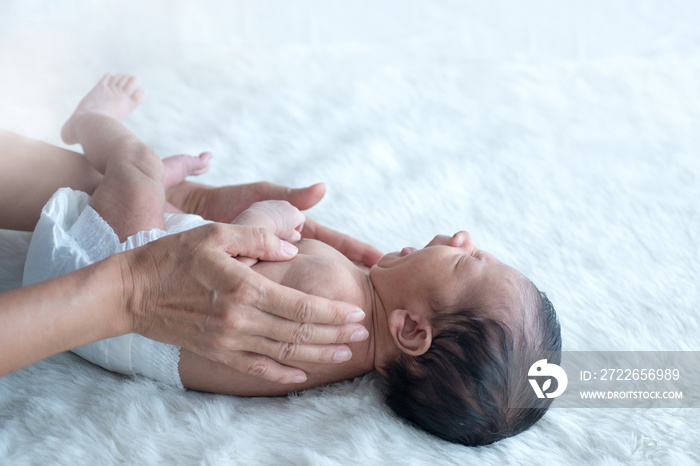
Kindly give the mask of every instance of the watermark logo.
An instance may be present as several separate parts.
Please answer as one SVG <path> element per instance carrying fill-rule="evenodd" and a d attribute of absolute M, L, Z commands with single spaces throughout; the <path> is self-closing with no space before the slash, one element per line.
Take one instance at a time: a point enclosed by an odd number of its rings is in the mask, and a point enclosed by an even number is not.
<path fill-rule="evenodd" d="M 520 384 L 526 396 L 513 396 L 508 399 L 508 408 L 524 409 L 529 408 L 540 409 L 557 398 L 552 408 L 700 408 L 700 351 L 571 351 L 549 352 L 513 351 L 508 354 L 508 374 Z"/>
<path fill-rule="evenodd" d="M 565 390 L 568 384 L 568 378 L 566 372 L 559 366 L 555 364 L 547 362 L 547 359 L 542 359 L 535 362 L 530 368 L 528 372 L 528 379 L 538 398 L 555 398 L 561 395 Z M 556 389 L 550 393 L 546 392 L 552 387 L 552 379 L 555 379 L 557 383 Z M 548 377 L 540 387 L 537 377 Z"/>

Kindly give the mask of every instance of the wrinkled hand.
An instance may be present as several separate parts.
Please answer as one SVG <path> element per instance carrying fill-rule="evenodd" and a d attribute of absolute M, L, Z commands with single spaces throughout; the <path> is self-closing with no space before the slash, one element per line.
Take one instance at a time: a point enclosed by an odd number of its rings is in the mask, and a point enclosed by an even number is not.
<path fill-rule="evenodd" d="M 349 348 L 342 343 L 367 339 L 367 331 L 359 323 L 365 314 L 355 306 L 308 295 L 272 282 L 231 257 L 241 255 L 267 261 L 288 260 L 296 254 L 296 248 L 263 229 L 223 224 L 209 224 L 180 234 L 167 236 L 121 255 L 125 308 L 133 331 L 155 340 L 178 345 L 209 359 L 224 363 L 238 370 L 272 381 L 284 383 L 304 382 L 304 371 L 277 363 L 271 358 L 318 362 L 334 362 L 335 352 Z"/>
<path fill-rule="evenodd" d="M 209 220 L 225 223 L 230 223 L 246 209 L 256 202 L 266 200 L 284 200 L 301 210 L 310 209 L 324 197 L 326 188 L 322 182 L 306 188 L 294 189 L 265 182 L 215 188 L 190 182 L 186 182 L 168 190 L 168 200 L 185 212 L 195 213 Z M 321 225 L 307 217 L 301 237 L 320 240 L 334 247 L 351 260 L 370 267 L 376 264 L 382 254 L 379 250 L 365 243 Z"/>
<path fill-rule="evenodd" d="M 236 217 L 256 202 L 268 200 L 284 200 L 301 210 L 309 209 L 320 201 L 325 194 L 325 185 L 319 183 L 306 188 L 294 189 L 267 182 L 260 182 L 248 184 L 213 187 L 190 182 L 184 182 L 167 190 L 168 201 L 188 213 L 195 213 L 208 220 L 223 223 L 232 223 Z"/>

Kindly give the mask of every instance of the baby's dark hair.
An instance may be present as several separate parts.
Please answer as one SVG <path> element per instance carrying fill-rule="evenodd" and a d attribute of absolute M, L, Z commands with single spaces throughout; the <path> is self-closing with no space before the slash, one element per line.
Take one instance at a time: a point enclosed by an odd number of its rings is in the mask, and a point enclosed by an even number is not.
<path fill-rule="evenodd" d="M 555 311 L 548 297 L 527 280 L 529 288 L 524 304 L 521 316 L 531 313 L 530 318 L 519 319 L 524 325 L 507 324 L 494 318 L 491 313 L 476 309 L 464 309 L 453 312 L 436 313 L 431 323 L 434 335 L 430 349 L 422 355 L 415 357 L 402 353 L 385 366 L 387 384 L 386 403 L 396 414 L 423 429 L 446 440 L 470 446 L 486 445 L 526 430 L 542 417 L 552 402 L 551 398 L 538 399 L 527 379 L 528 365 L 513 360 L 515 354 L 528 354 L 533 363 L 544 356 L 557 365 L 561 359 L 561 332 Z"/>

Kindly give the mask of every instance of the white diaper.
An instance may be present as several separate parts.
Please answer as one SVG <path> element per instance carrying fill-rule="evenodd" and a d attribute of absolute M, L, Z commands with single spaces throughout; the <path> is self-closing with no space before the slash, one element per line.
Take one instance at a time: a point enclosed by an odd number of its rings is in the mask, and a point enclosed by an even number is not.
<path fill-rule="evenodd" d="M 137 233 L 121 243 L 113 230 L 88 203 L 91 198 L 88 194 L 68 188 L 60 188 L 45 206 L 33 235 L 25 263 L 23 285 L 27 285 L 68 273 L 117 253 L 140 246 L 164 236 L 195 228 L 208 222 L 196 215 L 166 214 L 164 230 L 156 229 Z M 73 349 L 74 353 L 106 369 L 128 375 L 139 374 L 183 389 L 178 370 L 180 347 L 154 341 L 137 334 L 128 334 Z"/>

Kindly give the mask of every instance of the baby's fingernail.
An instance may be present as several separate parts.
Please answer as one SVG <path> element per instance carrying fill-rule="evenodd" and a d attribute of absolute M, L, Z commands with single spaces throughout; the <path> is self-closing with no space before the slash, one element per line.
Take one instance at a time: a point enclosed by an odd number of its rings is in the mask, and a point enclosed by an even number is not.
<path fill-rule="evenodd" d="M 338 363 L 343 362 L 349 361 L 352 357 L 352 354 L 350 350 L 346 349 L 340 349 L 335 353 L 334 358 L 334 362 Z"/>
<path fill-rule="evenodd" d="M 297 248 L 293 245 L 290 243 L 283 241 L 282 244 L 282 250 L 285 255 L 293 257 L 294 255 L 295 257 L 298 252 L 298 248 Z"/>
<path fill-rule="evenodd" d="M 354 332 L 351 336 L 350 340 L 351 342 L 355 342 L 364 341 L 369 335 L 368 331 L 367 330 L 363 328 Z"/>
<path fill-rule="evenodd" d="M 292 380 L 293 383 L 302 383 L 306 381 L 307 379 L 306 375 L 302 374 L 298 375 L 296 375 Z"/>
<path fill-rule="evenodd" d="M 360 322 L 365 319 L 365 315 L 364 311 L 358 309 L 354 311 L 349 314 L 348 315 L 346 319 L 346 323 L 353 323 Z"/>

